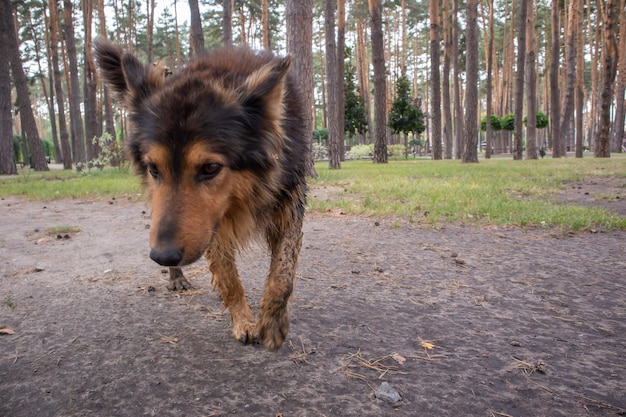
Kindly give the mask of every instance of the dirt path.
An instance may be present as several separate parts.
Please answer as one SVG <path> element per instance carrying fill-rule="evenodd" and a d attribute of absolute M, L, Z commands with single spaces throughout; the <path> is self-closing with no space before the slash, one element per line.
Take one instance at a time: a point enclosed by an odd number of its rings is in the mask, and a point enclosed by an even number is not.
<path fill-rule="evenodd" d="M 560 236 L 544 231 L 453 226 L 423 229 L 385 219 L 315 214 L 308 215 L 290 333 L 284 346 L 277 354 L 237 343 L 231 336 L 229 311 L 224 312 L 202 262 L 185 269 L 197 289 L 184 294 L 166 291 L 167 275 L 148 259 L 148 218 L 144 204 L 121 201 L 31 203 L 11 198 L 0 201 L 0 326 L 15 332 L 0 337 L 0 416 L 388 416 L 613 416 L 626 414 L 626 232 L 617 232 Z M 243 254 L 239 267 L 252 304 L 259 302 L 268 261 L 261 249 L 253 249 Z M 396 403 L 375 398 L 375 393 L 384 381 L 403 398 Z M 77 233 L 45 234 L 51 227 L 80 227 Z"/>

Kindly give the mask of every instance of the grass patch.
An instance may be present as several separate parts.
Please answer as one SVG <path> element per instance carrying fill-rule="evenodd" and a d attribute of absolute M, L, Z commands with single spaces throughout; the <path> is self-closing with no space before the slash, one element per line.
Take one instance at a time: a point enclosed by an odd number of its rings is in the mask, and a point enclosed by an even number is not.
<path fill-rule="evenodd" d="M 508 159 L 483 160 L 478 164 L 462 164 L 458 161 L 441 161 L 419 160 L 395 161 L 380 165 L 367 161 L 346 161 L 340 170 L 329 170 L 326 164 L 321 163 L 316 166 L 319 177 L 311 181 L 311 185 L 342 190 L 331 198 L 310 200 L 310 210 L 321 211 L 336 209 L 359 214 L 399 216 L 414 222 L 436 223 L 442 221 L 502 225 L 558 227 L 567 230 L 594 229 L 626 229 L 626 218 L 603 209 L 560 204 L 556 197 L 568 183 L 596 177 L 616 177 L 626 179 L 626 158 L 620 155 L 609 159 L 573 158 L 515 161 Z"/>
<path fill-rule="evenodd" d="M 58 227 L 53 227 L 46 230 L 45 233 L 50 236 L 53 236 L 61 234 L 75 234 L 80 232 L 82 230 L 78 227 L 72 226 L 56 226 Z"/>
<path fill-rule="evenodd" d="M 103 197 L 137 196 L 141 191 L 138 179 L 127 170 L 107 169 L 101 171 L 93 170 L 87 173 L 80 173 L 68 170 L 56 170 L 44 172 L 35 172 L 28 169 L 22 169 L 19 175 L 7 177 L 0 177 L 0 197 L 15 195 L 32 200 L 42 200 L 46 201 L 65 198 L 83 199 Z"/>

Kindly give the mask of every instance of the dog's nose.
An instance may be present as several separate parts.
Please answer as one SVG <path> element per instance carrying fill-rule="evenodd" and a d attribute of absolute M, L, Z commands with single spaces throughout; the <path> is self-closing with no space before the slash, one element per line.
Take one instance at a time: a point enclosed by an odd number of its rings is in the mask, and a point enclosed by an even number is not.
<path fill-rule="evenodd" d="M 150 254 L 150 258 L 154 261 L 163 266 L 177 266 L 181 262 L 183 255 L 183 250 L 179 248 L 167 248 L 161 251 L 152 248 Z"/>

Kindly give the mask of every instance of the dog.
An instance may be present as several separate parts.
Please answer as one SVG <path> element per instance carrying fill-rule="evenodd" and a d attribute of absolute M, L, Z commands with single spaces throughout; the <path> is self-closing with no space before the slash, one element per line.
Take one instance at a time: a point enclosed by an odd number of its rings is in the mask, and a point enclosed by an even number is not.
<path fill-rule="evenodd" d="M 190 287 L 180 268 L 194 262 L 204 255 L 208 262 L 213 284 L 231 315 L 234 337 L 245 344 L 261 343 L 272 352 L 280 348 L 289 330 L 288 306 L 293 290 L 302 239 L 302 229 L 306 200 L 306 164 L 310 132 L 306 132 L 302 123 L 306 110 L 300 92 L 290 68 L 290 58 L 276 56 L 269 52 L 257 52 L 245 47 L 225 47 L 192 59 L 188 64 L 166 75 L 162 68 L 144 63 L 121 47 L 99 38 L 94 47 L 96 60 L 102 78 L 126 110 L 129 127 L 127 150 L 136 172 L 140 176 L 151 206 L 150 258 L 159 264 L 170 268 L 170 289 L 185 289 Z M 246 300 L 235 262 L 236 254 L 255 239 L 266 241 L 271 257 L 270 268 L 256 319 Z"/>

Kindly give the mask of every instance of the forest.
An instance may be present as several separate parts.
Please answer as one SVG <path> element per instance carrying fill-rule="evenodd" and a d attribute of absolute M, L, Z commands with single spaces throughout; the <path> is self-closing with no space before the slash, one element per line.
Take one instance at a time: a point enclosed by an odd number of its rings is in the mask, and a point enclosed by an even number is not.
<path fill-rule="evenodd" d="M 0 61 L 0 174 L 16 174 L 20 165 L 44 172 L 51 161 L 74 170 L 122 164 L 126 129 L 124 111 L 100 82 L 93 56 L 93 41 L 99 37 L 113 40 L 145 61 L 174 71 L 198 53 L 225 44 L 244 44 L 292 57 L 294 70 L 311 110 L 305 124 L 310 127 L 312 158 L 328 160 L 330 168 L 340 168 L 344 158 L 371 157 L 375 163 L 386 163 L 389 157 L 426 155 L 434 159 L 454 159 L 478 163 L 478 155 L 506 154 L 517 160 L 572 155 L 581 158 L 586 152 L 600 158 L 625 149 L 626 28 L 626 1 L 622 0 L 261 0 L 165 0 L 0 0 L 0 54 L 8 58 Z"/>

